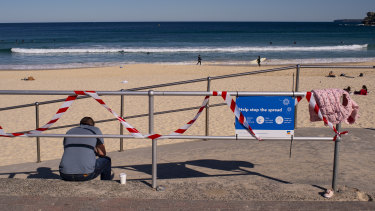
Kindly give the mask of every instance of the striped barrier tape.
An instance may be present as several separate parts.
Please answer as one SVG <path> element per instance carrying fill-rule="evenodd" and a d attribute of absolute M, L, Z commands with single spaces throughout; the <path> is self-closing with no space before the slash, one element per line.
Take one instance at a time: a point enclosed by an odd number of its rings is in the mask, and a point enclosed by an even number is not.
<path fill-rule="evenodd" d="M 209 98 L 209 96 L 206 96 L 204 100 L 195 117 L 182 127 L 178 129 L 169 135 L 180 135 L 182 134 L 189 129 L 192 125 L 198 118 L 202 112 L 205 108 L 208 102 Z"/>
<path fill-rule="evenodd" d="M 95 91 L 76 91 L 74 92 L 78 95 L 88 95 L 95 99 L 96 101 L 104 107 L 115 116 L 128 131 L 136 138 L 140 138 L 159 139 L 163 138 L 163 136 L 159 134 L 153 134 L 143 135 L 136 129 L 126 122 L 124 118 L 122 118 L 118 115 L 111 109 L 104 102 Z M 200 115 L 206 106 L 208 102 L 209 96 L 206 96 L 200 108 L 195 116 L 195 117 L 182 127 L 178 129 L 169 135 L 180 135 L 187 131 Z"/>
<path fill-rule="evenodd" d="M 302 96 L 299 96 L 295 97 L 295 107 L 303 98 L 304 97 L 306 97 L 306 92 L 302 98 Z"/>
<path fill-rule="evenodd" d="M 35 130 L 25 133 L 5 133 L 2 127 L 0 125 L 0 136 L 5 137 L 27 136 L 29 134 L 38 134 L 46 130 L 59 120 L 63 114 L 67 111 L 79 94 L 80 95 L 86 95 L 90 96 L 94 99 L 106 109 L 114 115 L 128 131 L 130 134 L 136 138 L 147 138 L 151 139 L 164 138 L 159 134 L 143 135 L 135 128 L 125 121 L 125 119 L 116 114 L 112 109 L 108 107 L 95 91 L 74 91 L 76 95 L 70 96 L 65 100 L 63 104 L 51 120 L 45 125 Z M 194 118 L 182 127 L 176 130 L 169 135 L 180 135 L 187 131 L 198 118 L 206 106 L 208 102 L 209 96 L 206 96 L 202 104 Z"/>
<path fill-rule="evenodd" d="M 330 127 L 334 131 L 336 135 L 334 136 L 333 141 L 337 141 L 336 140 L 339 135 L 340 138 L 342 134 L 347 134 L 348 132 L 349 131 L 338 132 L 337 130 L 332 123 L 327 120 L 325 116 L 323 116 L 321 112 L 317 103 L 316 102 L 312 92 L 307 92 L 306 97 L 309 103 L 309 106 L 314 109 L 314 111 L 318 114 L 319 118 L 323 120 L 324 123 Z"/>
<path fill-rule="evenodd" d="M 93 98 L 107 110 L 113 114 L 121 123 L 128 131 L 133 137 L 138 138 L 144 138 L 144 136 L 135 128 L 125 121 L 125 119 L 116 114 L 112 109 L 108 107 L 105 103 L 99 96 L 95 91 L 75 91 L 76 95 L 87 95 Z"/>
<path fill-rule="evenodd" d="M 61 118 L 63 114 L 67 111 L 79 94 L 80 95 L 87 95 L 93 98 L 107 110 L 113 114 L 121 123 L 128 131 L 130 134 L 136 138 L 145 138 L 154 139 L 163 138 L 163 136 L 159 134 L 151 134 L 145 135 L 141 134 L 138 130 L 125 121 L 125 119 L 116 114 L 112 109 L 108 107 L 95 91 L 75 91 L 76 95 L 68 96 L 67 98 L 52 119 L 48 123 L 41 127 L 29 132 L 25 133 L 5 133 L 2 127 L 0 125 L 0 136 L 6 137 L 27 136 L 27 134 L 39 134 L 49 128 Z M 212 93 L 213 96 L 221 96 L 234 114 L 238 120 L 243 126 L 249 130 L 250 134 L 258 140 L 262 139 L 256 135 L 240 111 L 236 103 L 226 91 L 219 92 L 214 90 Z M 309 103 L 310 107 L 314 108 L 314 110 L 323 121 L 327 125 L 334 131 L 336 135 L 333 139 L 334 141 L 338 138 L 336 137 L 348 133 L 348 131 L 338 132 L 332 123 L 327 120 L 322 114 L 311 92 L 306 92 L 306 97 Z M 182 127 L 176 130 L 169 135 L 180 135 L 187 131 L 198 118 L 206 106 L 208 102 L 209 96 L 206 96 L 202 104 L 194 118 Z M 295 103 L 296 104 L 302 100 L 300 96 L 296 98 Z"/>
<path fill-rule="evenodd" d="M 304 96 L 307 100 L 309 102 L 309 106 L 314 110 L 320 119 L 334 131 L 336 135 L 334 136 L 333 141 L 336 141 L 337 137 L 341 137 L 341 135 L 349 133 L 347 132 L 349 131 L 338 132 L 337 130 L 332 123 L 327 120 L 325 116 L 323 116 L 317 103 L 316 102 L 315 97 L 314 97 L 312 92 L 306 92 Z M 301 98 L 303 97 L 299 96 L 297 98 L 296 96 L 295 105 L 296 105 L 303 99 Z"/>
<path fill-rule="evenodd" d="M 231 110 L 235 115 L 238 120 L 250 133 L 250 134 L 258 140 L 261 141 L 262 139 L 254 133 L 253 129 L 251 128 L 246 119 L 239 109 L 236 103 L 226 91 L 219 92 L 215 91 L 213 91 L 213 96 L 222 96 L 222 97 Z"/>
<path fill-rule="evenodd" d="M 54 123 L 56 123 L 69 108 L 77 97 L 77 95 L 71 95 L 73 96 L 68 96 L 62 105 L 58 110 L 51 120 L 48 123 L 41 127 L 36 129 L 37 130 L 33 130 L 26 133 L 5 133 L 2 127 L 0 125 L 0 136 L 7 137 L 26 136 L 28 135 L 26 134 L 39 134 L 51 127 Z"/>
<path fill-rule="evenodd" d="M 143 135 L 136 129 L 129 124 L 122 118 L 120 117 L 102 101 L 95 91 L 76 91 L 75 93 L 78 95 L 83 95 L 85 94 L 90 96 L 103 106 L 117 118 L 123 125 L 134 137 L 139 138 L 160 139 L 164 137 L 159 134 Z M 253 131 L 246 120 L 234 101 L 227 92 L 217 92 L 212 92 L 213 96 L 217 96 L 221 95 L 224 100 L 233 112 L 238 119 L 240 123 L 246 127 L 249 131 L 256 139 L 261 140 Z M 195 117 L 182 127 L 178 129 L 169 135 L 180 135 L 184 133 L 196 120 L 200 115 L 206 106 L 210 96 L 206 96 L 202 104 Z"/>

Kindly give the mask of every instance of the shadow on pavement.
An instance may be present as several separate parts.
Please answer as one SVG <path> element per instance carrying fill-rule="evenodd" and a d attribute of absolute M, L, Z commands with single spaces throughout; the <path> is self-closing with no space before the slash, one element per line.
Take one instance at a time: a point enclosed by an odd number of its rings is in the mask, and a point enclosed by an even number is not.
<path fill-rule="evenodd" d="M 61 179 L 61 177 L 59 175 L 58 170 L 51 170 L 51 168 L 47 167 L 40 167 L 35 171 L 19 172 L 1 173 L 0 175 L 9 175 L 8 178 L 13 178 L 18 174 L 24 174 L 28 175 L 27 178 L 42 179 Z M 54 173 L 55 172 L 57 173 Z"/>
<path fill-rule="evenodd" d="M 195 160 L 183 162 L 167 163 L 157 164 L 157 171 L 158 179 L 173 179 L 184 178 L 207 177 L 227 176 L 246 175 L 255 175 L 286 184 L 290 184 L 290 182 L 286 181 L 276 178 L 268 176 L 255 172 L 244 169 L 247 168 L 254 168 L 254 164 L 249 162 L 241 161 L 225 161 L 210 159 L 205 159 L 201 160 Z M 145 164 L 143 165 L 119 166 L 112 167 L 115 168 L 142 172 L 151 175 L 152 173 L 152 164 Z M 210 174 L 202 168 L 208 168 L 212 173 Z M 211 170 L 219 170 L 214 172 Z M 193 169 L 197 167 L 199 169 Z"/>

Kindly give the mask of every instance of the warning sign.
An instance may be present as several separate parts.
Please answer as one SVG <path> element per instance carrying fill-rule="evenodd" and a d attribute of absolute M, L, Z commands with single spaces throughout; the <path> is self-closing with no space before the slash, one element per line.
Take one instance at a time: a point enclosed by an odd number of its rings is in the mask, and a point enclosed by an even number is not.
<path fill-rule="evenodd" d="M 282 96 L 242 96 L 237 98 L 236 103 L 240 110 L 255 133 L 262 138 L 289 137 L 294 134 L 294 115 L 295 109 L 294 104 L 294 100 L 292 97 Z M 236 120 L 235 126 L 236 134 L 239 136 L 251 136 L 249 132 Z"/>

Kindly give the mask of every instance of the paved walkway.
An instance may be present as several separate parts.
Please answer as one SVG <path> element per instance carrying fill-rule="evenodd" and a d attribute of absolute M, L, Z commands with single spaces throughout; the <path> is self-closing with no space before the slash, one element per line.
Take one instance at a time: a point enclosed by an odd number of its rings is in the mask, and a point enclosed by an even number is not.
<path fill-rule="evenodd" d="M 294 210 L 315 210 L 326 211 L 338 210 L 342 211 L 375 210 L 375 202 L 323 202 L 301 201 L 232 201 L 184 200 L 157 199 L 117 199 L 77 198 L 27 197 L 4 197 L 4 196 L 0 198 L 0 209 L 4 211 L 11 210 L 11 211 L 24 210 L 52 210 L 56 211 L 63 210 L 144 210 L 227 210 L 271 210 L 275 211 Z"/>
<path fill-rule="evenodd" d="M 94 207 L 108 207 L 116 209 L 122 207 L 128 207 L 144 209 L 155 207 L 169 209 L 175 207 L 182 209 L 188 208 L 233 209 L 241 209 L 245 208 L 254 209 L 272 207 L 273 210 L 282 209 L 304 208 L 325 209 L 352 208 L 358 210 L 375 209 L 373 202 L 331 202 L 336 200 L 349 201 L 372 201 L 375 195 L 375 141 L 375 129 L 349 129 L 350 133 L 346 136 L 340 144 L 340 150 L 339 173 L 337 183 L 341 190 L 329 202 L 321 196 L 325 189 L 331 187 L 334 142 L 326 141 L 294 141 L 290 159 L 290 141 L 226 141 L 222 140 L 200 141 L 158 146 L 158 177 L 157 184 L 165 187 L 166 191 L 158 192 L 150 188 L 151 182 L 151 148 L 136 149 L 109 153 L 113 161 L 113 170 L 117 181 L 119 172 L 126 172 L 128 176 L 128 184 L 124 188 L 116 181 L 106 184 L 107 190 L 103 186 L 104 194 L 111 198 L 102 198 L 101 195 L 88 193 L 89 185 L 100 186 L 100 181 L 78 185 L 60 181 L 58 174 L 58 160 L 44 161 L 40 163 L 27 163 L 0 167 L 0 178 L 43 178 L 42 183 L 37 180 L 9 180 L 0 179 L 0 206 L 18 207 L 20 203 L 30 201 L 27 205 L 33 207 L 31 201 L 37 200 L 36 207 L 48 206 L 49 201 L 64 204 L 59 208 L 67 208 L 68 206 L 90 208 L 80 202 L 87 200 L 99 203 Z M 327 128 L 301 128 L 296 130 L 296 136 L 332 136 L 332 132 Z M 32 187 L 34 183 L 35 188 L 30 188 L 25 192 L 16 190 L 25 186 Z M 56 188 L 61 190 L 61 195 L 58 199 L 55 190 Z M 78 191 L 83 191 L 84 195 L 73 195 Z M 119 194 L 117 190 L 123 190 Z M 73 200 L 69 196 L 77 198 Z M 39 189 L 37 193 L 34 189 Z M 11 194 L 11 199 L 7 198 Z"/>

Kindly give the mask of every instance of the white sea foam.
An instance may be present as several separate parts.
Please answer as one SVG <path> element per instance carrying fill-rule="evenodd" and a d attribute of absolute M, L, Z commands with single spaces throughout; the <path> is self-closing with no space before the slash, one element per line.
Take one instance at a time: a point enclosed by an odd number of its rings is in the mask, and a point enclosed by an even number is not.
<path fill-rule="evenodd" d="M 56 64 L 34 64 L 22 65 L 18 64 L 12 65 L 1 65 L 0 63 L 0 70 L 39 70 L 60 69 L 81 68 L 97 67 L 118 66 L 124 66 L 124 63 L 112 62 L 94 62 L 90 63 L 76 63 Z M 127 64 L 133 64 L 128 62 Z"/>
<path fill-rule="evenodd" d="M 0 65 L 0 70 L 37 70 L 58 69 L 81 68 L 94 67 L 119 66 L 119 68 L 123 68 L 130 64 L 135 64 L 138 62 L 93 62 L 91 63 L 77 63 L 55 64 L 46 64 L 24 65 Z M 284 65 L 307 64 L 318 64 L 341 63 L 369 62 L 375 62 L 375 58 L 307 58 L 305 59 L 268 59 L 261 64 L 266 65 Z M 203 64 L 210 65 L 255 65 L 248 61 L 236 61 L 208 61 Z M 181 61 L 179 62 L 155 62 L 152 64 L 177 65 L 194 65 L 197 63 L 194 61 Z"/>
<path fill-rule="evenodd" d="M 367 62 L 371 62 L 375 61 L 375 58 L 309 58 L 305 59 L 269 59 L 264 62 L 264 64 L 273 65 L 277 65 L 296 64 L 320 64 L 339 63 L 348 63 Z"/>
<path fill-rule="evenodd" d="M 308 58 L 304 59 L 268 59 L 261 63 L 264 65 L 287 65 L 306 64 L 322 64 L 343 63 L 348 63 L 369 62 L 375 62 L 375 58 Z M 234 60 L 230 61 L 220 61 L 206 62 L 203 64 L 214 65 L 258 65 L 256 64 L 255 64 L 250 61 L 237 61 Z M 194 64 L 195 66 L 195 63 L 191 63 L 189 64 Z"/>
<path fill-rule="evenodd" d="M 242 46 L 220 47 L 203 47 L 195 48 L 191 47 L 179 48 L 168 47 L 154 48 L 86 48 L 82 49 L 78 48 L 59 48 L 55 49 L 33 48 L 13 48 L 10 50 L 14 53 L 33 54 L 50 54 L 73 53 L 81 54 L 94 53 L 160 53 L 199 52 L 227 52 L 231 53 L 250 52 L 272 52 L 295 51 L 325 51 L 362 50 L 367 49 L 368 44 L 360 45 L 356 44 L 354 45 L 348 45 L 326 46 L 264 46 L 246 47 Z"/>

